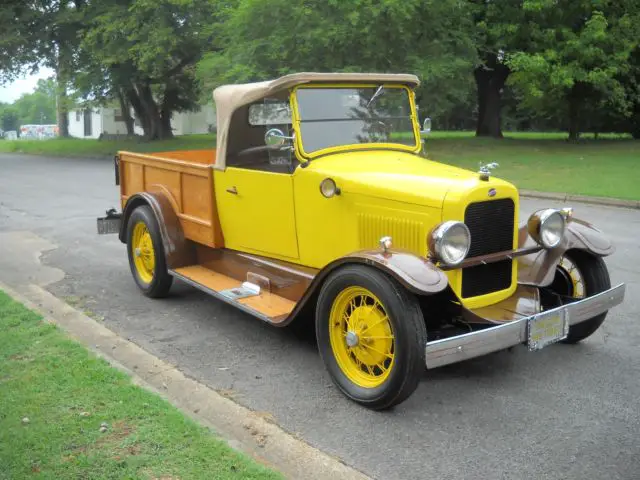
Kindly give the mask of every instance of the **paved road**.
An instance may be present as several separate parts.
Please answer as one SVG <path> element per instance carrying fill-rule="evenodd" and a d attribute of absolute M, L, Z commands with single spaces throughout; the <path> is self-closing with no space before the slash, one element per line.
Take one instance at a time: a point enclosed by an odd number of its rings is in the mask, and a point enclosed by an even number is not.
<path fill-rule="evenodd" d="M 124 248 L 114 236 L 96 236 L 94 218 L 118 202 L 111 163 L 107 160 L 54 159 L 0 154 L 0 280 L 12 285 L 28 282 L 49 283 L 47 288 L 58 296 L 101 317 L 107 326 L 192 376 L 257 411 L 270 412 L 283 427 L 368 474 L 379 479 L 449 478 L 482 479 L 638 479 L 640 475 L 640 211 L 579 205 L 576 214 L 592 221 L 614 237 L 619 251 L 607 261 L 614 281 L 628 283 L 627 302 L 610 315 L 603 329 L 580 346 L 557 345 L 531 355 L 523 347 L 425 373 L 417 392 L 407 401 L 390 412 L 373 413 L 349 402 L 331 385 L 311 339 L 294 335 L 292 331 L 274 329 L 184 285 L 176 285 L 170 298 L 152 301 L 139 294 L 130 275 Z M 39 248 L 39 237 L 58 246 L 42 254 L 42 263 L 65 271 L 64 278 L 35 278 L 20 265 Z M 522 200 L 523 214 L 551 203 Z"/>

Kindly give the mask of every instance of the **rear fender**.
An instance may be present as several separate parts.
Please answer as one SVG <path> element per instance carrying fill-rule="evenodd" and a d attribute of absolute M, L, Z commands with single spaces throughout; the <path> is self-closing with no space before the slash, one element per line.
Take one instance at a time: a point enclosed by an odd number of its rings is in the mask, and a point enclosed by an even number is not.
<path fill-rule="evenodd" d="M 147 205 L 151 208 L 158 223 L 162 239 L 167 268 L 172 269 L 195 263 L 195 250 L 192 243 L 185 238 L 179 219 L 171 202 L 167 195 L 162 192 L 139 192 L 128 199 L 123 212 L 119 235 L 120 242 L 127 243 L 127 227 L 130 216 L 137 207 Z"/>
<path fill-rule="evenodd" d="M 613 243 L 604 233 L 589 223 L 579 219 L 573 218 L 568 222 L 565 235 L 560 245 L 554 249 L 541 251 L 536 253 L 518 258 L 518 283 L 529 285 L 544 286 L 550 285 L 553 281 L 556 269 L 563 256 L 568 250 L 575 249 L 583 250 L 600 257 L 611 255 L 615 250 Z M 528 235 L 526 225 L 521 225 L 519 233 L 520 248 L 536 246 L 535 241 Z"/>

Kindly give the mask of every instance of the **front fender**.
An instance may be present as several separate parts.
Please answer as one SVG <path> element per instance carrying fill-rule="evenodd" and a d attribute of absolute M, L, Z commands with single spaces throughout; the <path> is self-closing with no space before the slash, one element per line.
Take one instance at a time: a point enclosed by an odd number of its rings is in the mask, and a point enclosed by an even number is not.
<path fill-rule="evenodd" d="M 586 221 L 573 218 L 567 224 L 566 232 L 562 242 L 558 247 L 550 250 L 545 250 L 518 258 L 518 283 L 539 286 L 547 286 L 553 282 L 556 268 L 566 251 L 573 249 L 584 250 L 601 257 L 611 255 L 615 250 L 613 243 L 604 233 Z M 535 242 L 527 233 L 527 224 L 520 226 L 519 237 L 520 248 L 535 246 Z"/>
<path fill-rule="evenodd" d="M 365 250 L 351 253 L 332 262 L 318 272 L 290 315 L 278 326 L 284 326 L 290 323 L 308 306 L 316 307 L 309 302 L 317 294 L 325 280 L 332 272 L 346 265 L 360 264 L 367 265 L 387 273 L 398 281 L 404 288 L 418 295 L 432 295 L 444 291 L 448 286 L 448 278 L 444 272 L 426 259 L 409 252 L 391 250 L 384 252 L 380 250 Z"/>
<path fill-rule="evenodd" d="M 333 269 L 341 263 L 363 263 L 380 269 L 391 275 L 410 291 L 419 294 L 428 295 L 440 292 L 448 287 L 448 279 L 444 272 L 426 259 L 409 252 L 389 250 L 385 252 L 378 250 L 366 250 L 352 253 L 330 264 L 326 268 Z"/>

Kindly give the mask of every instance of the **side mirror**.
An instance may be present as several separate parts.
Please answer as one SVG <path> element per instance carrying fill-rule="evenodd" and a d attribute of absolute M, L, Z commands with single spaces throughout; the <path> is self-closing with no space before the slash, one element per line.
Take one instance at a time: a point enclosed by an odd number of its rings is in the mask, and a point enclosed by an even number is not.
<path fill-rule="evenodd" d="M 286 136 L 282 131 L 276 128 L 272 128 L 267 131 L 265 135 L 265 145 L 270 146 L 280 146 L 284 145 L 287 140 L 293 140 L 293 137 Z"/>
<path fill-rule="evenodd" d="M 431 119 L 428 117 L 424 119 L 423 128 L 420 132 L 422 134 L 429 134 L 431 131 Z"/>
<path fill-rule="evenodd" d="M 265 135 L 265 144 L 268 146 L 279 146 L 285 144 L 285 137 L 283 132 L 278 129 L 274 128 L 268 130 Z"/>

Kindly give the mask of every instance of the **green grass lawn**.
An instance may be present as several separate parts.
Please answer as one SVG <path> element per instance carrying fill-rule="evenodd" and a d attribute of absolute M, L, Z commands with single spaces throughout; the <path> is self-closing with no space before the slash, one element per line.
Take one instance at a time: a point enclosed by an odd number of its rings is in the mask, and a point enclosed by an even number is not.
<path fill-rule="evenodd" d="M 187 149 L 209 149 L 215 147 L 215 135 L 211 134 L 203 135 L 188 135 L 176 137 L 174 139 L 150 142 L 139 139 L 105 140 L 66 138 L 58 138 L 47 140 L 0 140 L 0 152 L 11 153 L 21 153 L 58 156 L 113 156 L 117 151 L 124 150 L 138 152 L 154 152 Z"/>
<path fill-rule="evenodd" d="M 434 132 L 426 138 L 428 157 L 438 161 L 471 169 L 477 170 L 479 163 L 497 162 L 501 165 L 495 172 L 496 176 L 511 181 L 518 187 L 524 189 L 640 200 L 640 187 L 638 183 L 640 163 L 640 141 L 634 141 L 627 135 L 603 134 L 596 141 L 591 134 L 585 134 L 579 143 L 567 143 L 565 133 L 538 133 L 532 132 L 506 133 L 503 140 L 475 138 L 473 132 Z M 141 152 L 212 148 L 215 143 L 215 135 L 187 135 L 170 140 L 155 142 L 144 142 L 132 140 L 108 141 L 73 139 L 59 139 L 44 141 L 0 141 L 0 152 L 19 152 L 50 155 L 112 155 L 120 149 Z"/>
<path fill-rule="evenodd" d="M 129 378 L 66 337 L 56 328 L 0 291 L 0 479 L 81 479 L 273 479 L 281 477 L 232 449 L 161 398 L 132 384 Z M 100 432 L 102 422 L 107 424 L 106 431 Z"/>
<path fill-rule="evenodd" d="M 495 171 L 496 176 L 514 183 L 518 188 L 545 191 L 640 200 L 640 142 L 629 139 L 611 139 L 585 140 L 575 144 L 551 136 L 530 138 L 519 136 L 510 136 L 501 140 L 467 137 L 450 137 L 446 138 L 435 136 L 426 140 L 426 149 L 428 157 L 434 160 L 470 169 L 477 170 L 480 163 L 497 162 L 501 165 Z"/>

